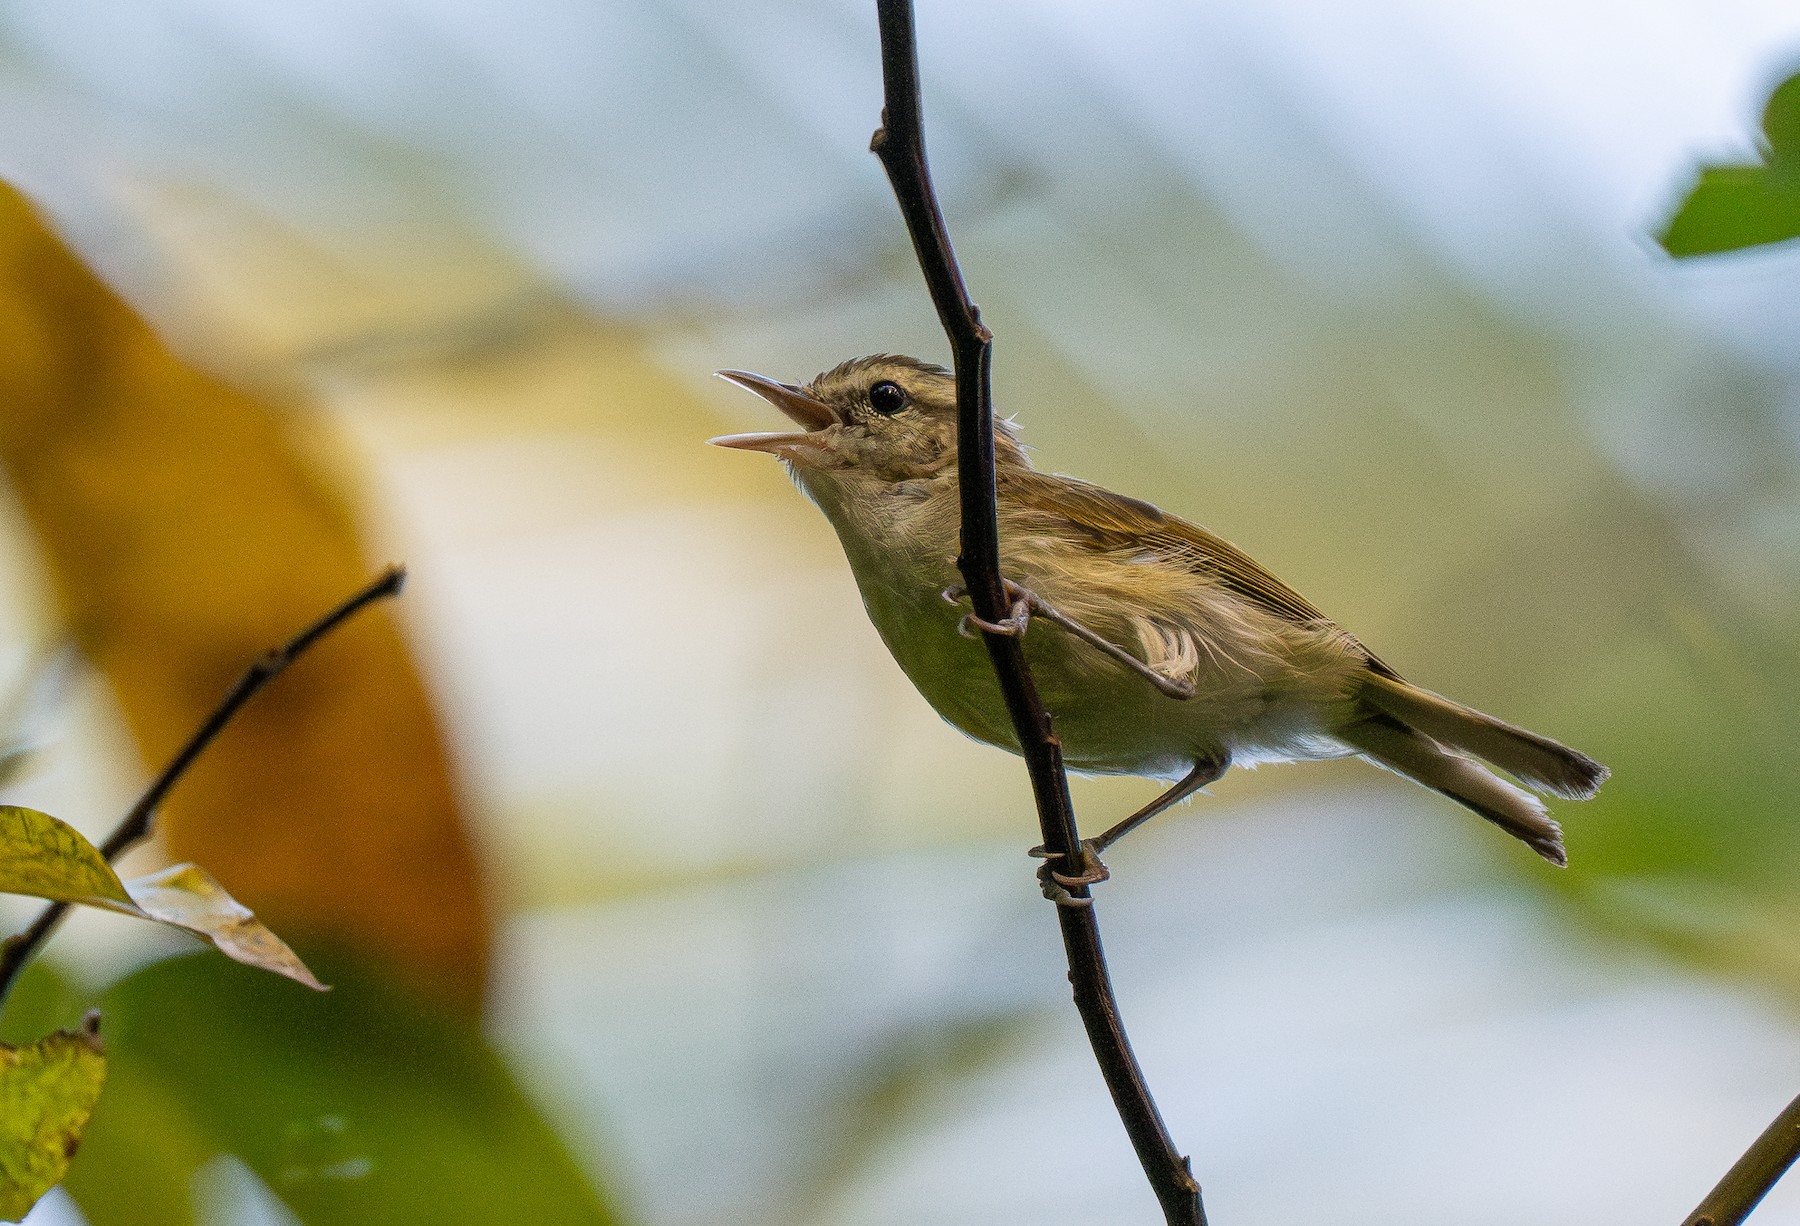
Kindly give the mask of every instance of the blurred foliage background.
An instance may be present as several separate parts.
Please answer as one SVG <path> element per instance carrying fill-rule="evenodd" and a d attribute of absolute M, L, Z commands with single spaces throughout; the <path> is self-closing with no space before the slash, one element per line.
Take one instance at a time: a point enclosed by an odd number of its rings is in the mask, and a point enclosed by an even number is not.
<path fill-rule="evenodd" d="M 1018 763 L 956 737 L 913 694 L 869 630 L 828 527 L 769 465 L 700 445 L 767 412 L 706 376 L 729 365 L 794 380 L 866 351 L 945 352 L 867 139 L 880 108 L 873 7 L 844 0 L 251 5 L 225 0 L 29 0 L 1 9 L 0 260 L 0 462 L 6 473 L 0 654 L 37 757 L 3 795 L 99 832 L 241 667 L 394 558 L 413 568 L 403 606 L 345 631 L 273 688 L 172 799 L 158 854 L 199 859 L 339 985 L 317 1000 L 99 915 L 72 924 L 6 1015 L 13 1032 L 104 1009 L 113 1075 L 71 1179 L 34 1223 L 962 1223 L 1154 1220 L 1068 1002 L 1055 935 L 1023 854 L 1034 832 Z M 1582 747 L 1616 772 L 1596 802 L 1562 806 L 1573 866 L 1560 874 L 1424 792 L 1355 763 L 1239 773 L 1118 849 L 1101 903 L 1127 1021 L 1220 1223 L 1677 1221 L 1800 1084 L 1800 753 L 1800 251 L 1791 242 L 1676 264 L 1654 244 L 1703 165 L 1758 163 L 1761 107 L 1800 54 L 1800 14 L 1773 3 L 1217 3 L 921 5 L 927 122 L 941 193 L 976 297 L 997 334 L 996 391 L 1043 465 L 1150 498 L 1240 543 L 1419 682 Z M 1078 781 L 1089 825 L 1141 803 L 1149 783 Z M 87 667 L 47 685 L 33 663 L 68 640 Z M 1800 1222 L 1800 1190 L 1781 1188 L 1757 1221 Z"/>

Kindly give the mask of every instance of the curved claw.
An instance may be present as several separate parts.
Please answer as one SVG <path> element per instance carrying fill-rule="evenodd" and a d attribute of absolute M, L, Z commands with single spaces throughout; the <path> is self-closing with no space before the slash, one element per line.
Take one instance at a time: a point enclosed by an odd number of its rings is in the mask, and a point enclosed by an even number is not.
<path fill-rule="evenodd" d="M 989 621 L 972 612 L 964 615 L 958 622 L 958 632 L 965 637 L 975 637 L 968 629 L 972 625 L 988 633 L 1010 637 L 1017 637 L 1024 634 L 1029 625 L 1030 609 L 1028 602 L 1021 600 L 1013 604 L 1010 616 L 999 621 Z"/>
<path fill-rule="evenodd" d="M 1093 903 L 1092 897 L 1077 897 L 1058 879 L 1059 875 L 1051 872 L 1048 862 L 1037 870 L 1037 876 L 1041 891 L 1044 897 L 1059 906 L 1078 908 L 1092 907 Z"/>
<path fill-rule="evenodd" d="M 1004 584 L 1007 597 L 1011 602 L 1009 616 L 998 621 L 990 621 L 972 612 L 964 615 L 959 621 L 957 627 L 959 635 L 969 638 L 977 637 L 970 630 L 971 625 L 991 634 L 1013 637 L 1022 636 L 1028 628 L 1033 607 L 1040 603 L 1034 593 L 1008 580 Z M 957 605 L 967 598 L 967 589 L 960 585 L 953 585 L 941 591 L 940 596 L 946 603 Z"/>
<path fill-rule="evenodd" d="M 1084 839 L 1080 846 L 1081 873 L 1075 874 L 1063 874 L 1050 869 L 1048 861 L 1043 868 L 1053 880 L 1067 887 L 1090 886 L 1110 879 L 1110 872 L 1099 856 L 1094 839 Z"/>
<path fill-rule="evenodd" d="M 1056 872 L 1052 866 L 1054 862 L 1068 858 L 1062 853 L 1052 853 L 1041 845 L 1031 848 L 1027 854 L 1046 861 L 1037 871 L 1040 887 L 1045 897 L 1062 906 L 1087 907 L 1092 905 L 1092 898 L 1078 898 L 1069 892 L 1073 888 L 1094 885 L 1109 879 L 1110 872 L 1099 859 L 1091 840 L 1083 840 L 1080 847 L 1082 870 L 1079 874 L 1067 874 Z"/>
<path fill-rule="evenodd" d="M 1068 890 L 1052 882 L 1040 878 L 1040 884 L 1044 897 L 1059 906 L 1074 908 L 1091 908 L 1094 900 L 1090 897 L 1077 897 L 1068 892 Z"/>

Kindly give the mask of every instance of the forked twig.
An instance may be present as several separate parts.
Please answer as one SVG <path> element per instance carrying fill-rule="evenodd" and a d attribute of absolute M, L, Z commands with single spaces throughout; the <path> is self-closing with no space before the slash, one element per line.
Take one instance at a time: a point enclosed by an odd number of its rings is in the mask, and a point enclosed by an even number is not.
<path fill-rule="evenodd" d="M 283 646 L 271 650 L 251 664 L 194 733 L 144 791 L 100 849 L 109 864 L 150 835 L 155 812 L 168 793 L 249 700 L 308 649 L 364 607 L 398 593 L 405 580 L 405 568 L 391 565 L 375 580 L 307 627 Z M 44 909 L 30 927 L 0 943 L 0 1003 L 4 1002 L 20 972 L 66 914 L 70 904 L 53 902 Z"/>
<path fill-rule="evenodd" d="M 1010 614 L 1000 565 L 990 370 L 992 336 L 968 295 L 931 183 L 925 153 L 911 0 L 877 0 L 884 83 L 884 116 L 871 144 L 887 173 L 935 307 L 952 348 L 959 410 L 960 567 L 976 616 L 989 623 L 1000 623 Z M 1075 1002 L 1116 1107 L 1170 1226 L 1205 1226 L 1199 1186 L 1175 1146 L 1151 1096 L 1124 1030 L 1106 967 L 1097 920 L 1086 884 L 1068 890 L 1070 905 L 1057 906 Z M 1032 781 L 1046 854 L 1066 864 L 1076 863 L 1080 842 L 1059 744 L 1029 673 L 1017 634 L 983 634 Z"/>

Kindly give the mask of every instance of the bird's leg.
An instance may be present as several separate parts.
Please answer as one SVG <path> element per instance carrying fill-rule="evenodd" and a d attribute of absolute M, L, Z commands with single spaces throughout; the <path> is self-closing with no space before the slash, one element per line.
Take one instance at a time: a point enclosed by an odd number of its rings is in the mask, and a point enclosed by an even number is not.
<path fill-rule="evenodd" d="M 1204 759 L 1196 762 L 1190 772 L 1145 806 L 1097 836 L 1083 841 L 1083 847 L 1096 856 L 1129 832 L 1160 813 L 1221 778 L 1229 766 L 1229 756 L 1223 755 L 1217 759 Z"/>
<path fill-rule="evenodd" d="M 1044 618 L 1141 675 L 1165 695 L 1180 700 L 1192 699 L 1195 690 L 1191 684 L 1167 677 L 1130 653 L 1049 604 L 1035 593 L 1008 580 L 1005 585 L 1008 598 L 1012 603 L 1010 616 L 999 622 L 989 622 L 973 613 L 964 615 L 958 625 L 959 632 L 967 636 L 971 625 L 992 633 L 1014 636 L 1023 634 L 1033 613 Z M 957 604 L 967 597 L 966 589 L 959 585 L 944 589 L 940 596 L 948 603 Z"/>
<path fill-rule="evenodd" d="M 1190 772 L 1149 803 L 1097 836 L 1082 840 L 1078 852 L 1081 872 L 1069 874 L 1057 872 L 1051 867 L 1052 861 L 1066 859 L 1063 855 L 1050 853 L 1042 846 L 1032 848 L 1029 854 L 1047 861 L 1039 870 L 1039 877 L 1046 896 L 1060 903 L 1066 898 L 1069 905 L 1082 905 L 1084 901 L 1067 895 L 1067 887 L 1096 884 L 1109 878 L 1110 873 L 1100 858 L 1100 853 L 1135 828 L 1223 776 L 1229 764 L 1229 757 L 1197 761 Z"/>

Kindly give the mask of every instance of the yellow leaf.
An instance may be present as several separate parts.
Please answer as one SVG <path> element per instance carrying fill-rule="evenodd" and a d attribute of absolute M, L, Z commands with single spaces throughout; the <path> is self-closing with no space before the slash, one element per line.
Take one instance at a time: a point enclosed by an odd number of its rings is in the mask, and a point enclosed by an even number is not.
<path fill-rule="evenodd" d="M 58 1031 L 29 1046 L 16 1048 L 0 1043 L 0 1220 L 19 1222 L 44 1193 L 64 1177 L 100 1093 L 105 1077 L 105 1058 L 97 1033 L 98 1014 L 90 1014 L 88 1027 L 81 1033 Z"/>
<path fill-rule="evenodd" d="M 125 883 L 125 889 L 145 917 L 189 931 L 209 942 L 224 954 L 247 965 L 274 972 L 321 991 L 327 990 L 286 944 L 220 886 L 204 869 L 187 862 Z"/>
<path fill-rule="evenodd" d="M 104 671 L 146 760 L 158 767 L 195 728 L 246 664 L 365 582 L 375 568 L 362 549 L 352 508 L 330 479 L 343 471 L 318 464 L 296 438 L 298 421 L 180 360 L 52 235 L 17 195 L 0 187 L 0 467 L 37 536 L 64 619 L 84 652 Z M 161 834 L 173 857 L 202 864 L 277 930 L 355 951 L 468 1015 L 481 1006 L 490 940 L 481 872 L 465 828 L 427 696 L 391 614 L 374 610 L 343 627 L 251 703 L 171 795 L 161 815 Z"/>
<path fill-rule="evenodd" d="M 133 900 L 101 853 L 82 834 L 53 816 L 32 809 L 0 805 L 0 892 L 134 911 Z"/>

